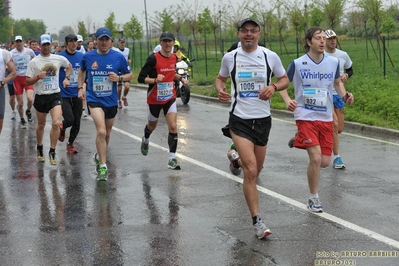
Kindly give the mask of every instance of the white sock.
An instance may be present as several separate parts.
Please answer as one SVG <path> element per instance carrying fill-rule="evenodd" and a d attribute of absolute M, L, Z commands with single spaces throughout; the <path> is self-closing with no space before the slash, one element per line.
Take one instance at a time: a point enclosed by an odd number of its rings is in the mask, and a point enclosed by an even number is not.
<path fill-rule="evenodd" d="M 341 156 L 338 154 L 336 155 L 334 155 L 333 158 L 334 160 L 339 157 Z"/>
<path fill-rule="evenodd" d="M 310 194 L 310 198 L 309 196 L 310 199 L 315 198 L 319 198 L 319 197 L 318 193 L 314 194 Z"/>

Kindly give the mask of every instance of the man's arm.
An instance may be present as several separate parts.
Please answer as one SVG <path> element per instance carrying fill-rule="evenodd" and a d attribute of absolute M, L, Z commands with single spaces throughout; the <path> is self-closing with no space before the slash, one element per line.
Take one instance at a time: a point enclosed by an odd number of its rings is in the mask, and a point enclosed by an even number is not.
<path fill-rule="evenodd" d="M 226 82 L 228 78 L 229 77 L 223 77 L 219 74 L 215 82 L 215 88 L 218 94 L 218 97 L 221 102 L 226 102 L 230 101 L 231 97 L 231 94 L 228 93 L 226 89 Z"/>
<path fill-rule="evenodd" d="M 5 77 L 6 78 L 2 81 L 6 84 L 15 78 L 17 74 L 16 73 L 15 67 L 12 59 L 11 59 L 7 62 L 6 66 L 7 64 L 7 69 L 9 72 L 9 74 Z"/>
<path fill-rule="evenodd" d="M 342 83 L 340 78 L 338 78 L 334 80 L 334 87 L 340 97 L 342 97 L 343 101 L 348 104 L 352 104 L 354 102 L 354 98 L 353 94 L 350 93 L 345 90 L 343 83 Z"/>

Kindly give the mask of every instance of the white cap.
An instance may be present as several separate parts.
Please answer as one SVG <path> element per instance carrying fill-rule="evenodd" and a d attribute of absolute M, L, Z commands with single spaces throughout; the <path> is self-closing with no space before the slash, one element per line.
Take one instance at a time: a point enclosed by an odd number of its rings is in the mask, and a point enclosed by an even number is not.
<path fill-rule="evenodd" d="M 51 38 L 51 36 L 47 34 L 44 34 L 40 36 L 39 43 L 41 45 L 46 44 L 50 44 L 52 43 Z"/>
<path fill-rule="evenodd" d="M 16 36 L 15 37 L 15 41 L 19 40 L 22 41 L 23 40 L 22 36 L 18 35 Z"/>
<path fill-rule="evenodd" d="M 81 35 L 77 35 L 77 41 L 79 42 L 83 42 L 83 37 Z"/>

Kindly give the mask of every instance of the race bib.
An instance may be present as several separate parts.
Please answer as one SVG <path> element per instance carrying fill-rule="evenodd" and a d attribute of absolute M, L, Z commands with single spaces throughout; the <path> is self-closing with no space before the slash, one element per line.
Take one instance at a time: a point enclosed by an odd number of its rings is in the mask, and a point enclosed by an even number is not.
<path fill-rule="evenodd" d="M 157 83 L 157 100 L 160 101 L 164 101 L 173 98 L 173 91 L 174 87 L 173 86 L 173 82 L 165 82 L 161 83 Z"/>
<path fill-rule="evenodd" d="M 71 85 L 78 82 L 78 72 L 79 70 L 78 69 L 74 69 L 71 71 L 70 78 L 70 83 Z"/>
<path fill-rule="evenodd" d="M 266 77 L 263 70 L 259 69 L 260 70 L 242 71 L 238 72 L 237 75 L 238 87 L 238 91 L 240 98 L 258 98 L 259 90 L 265 89 L 266 85 Z"/>
<path fill-rule="evenodd" d="M 44 91 L 57 90 L 59 87 L 58 80 L 58 76 L 46 76 L 43 80 L 43 89 Z"/>
<path fill-rule="evenodd" d="M 27 67 L 29 60 L 26 59 L 26 57 L 19 57 L 18 59 L 17 57 L 16 69 L 18 72 L 27 70 Z"/>
<path fill-rule="evenodd" d="M 112 93 L 112 86 L 113 84 L 109 77 L 110 76 L 93 76 L 93 91 L 95 96 L 98 97 L 103 97 L 110 96 Z"/>
<path fill-rule="evenodd" d="M 305 109 L 314 110 L 312 111 L 326 112 L 327 110 L 327 89 L 321 88 L 304 88 L 303 91 L 303 97 Z"/>

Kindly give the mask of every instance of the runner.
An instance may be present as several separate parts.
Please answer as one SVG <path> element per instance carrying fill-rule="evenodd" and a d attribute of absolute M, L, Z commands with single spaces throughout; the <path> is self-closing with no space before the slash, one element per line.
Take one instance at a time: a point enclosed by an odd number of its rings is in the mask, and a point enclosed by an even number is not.
<path fill-rule="evenodd" d="M 75 34 L 70 34 L 65 37 L 66 50 L 58 54 L 62 56 L 68 59 L 68 60 L 72 66 L 72 71 L 69 78 L 70 82 L 69 86 L 65 88 L 63 84 L 64 79 L 66 78 L 65 69 L 61 67 L 59 78 L 59 85 L 61 89 L 62 101 L 62 114 L 64 119 L 60 125 L 60 134 L 58 140 L 63 143 L 65 136 L 65 132 L 67 128 L 71 127 L 70 133 L 66 149 L 70 154 L 74 154 L 78 153 L 78 149 L 74 146 L 74 142 L 80 130 L 80 126 L 82 113 L 82 100 L 78 96 L 78 73 L 80 68 L 80 64 L 84 54 L 76 52 L 78 38 Z"/>
<path fill-rule="evenodd" d="M 77 44 L 77 48 L 76 51 L 81 53 L 84 54 L 86 53 L 86 51 L 83 45 L 83 37 L 81 35 L 77 35 L 78 40 Z"/>
<path fill-rule="evenodd" d="M 345 169 L 345 165 L 342 160 L 339 154 L 339 134 L 343 133 L 344 127 L 344 103 L 342 99 L 334 89 L 333 92 L 333 96 L 334 110 L 333 115 L 334 135 L 333 158 L 333 167 L 336 169 Z M 353 75 L 352 62 L 348 54 L 341 50 L 336 48 L 337 43 L 338 41 L 336 33 L 332 30 L 325 30 L 326 38 L 326 47 L 325 49 L 327 54 L 339 59 L 340 63 L 340 78 L 342 83 L 346 83 L 347 80 Z"/>
<path fill-rule="evenodd" d="M 33 86 L 27 85 L 26 80 L 26 74 L 28 63 L 36 56 L 34 52 L 29 48 L 24 47 L 24 42 L 22 36 L 19 35 L 15 37 L 15 48 L 10 51 L 17 72 L 17 76 L 14 80 L 15 93 L 18 105 L 18 112 L 21 120 L 20 125 L 22 129 L 26 129 L 27 125 L 24 116 L 24 110 L 23 106 L 24 102 L 23 95 L 25 89 L 27 100 L 27 109 L 25 113 L 27 117 L 28 122 L 33 122 L 31 110 L 33 103 L 33 99 L 34 95 Z"/>
<path fill-rule="evenodd" d="M 131 61 L 130 56 L 130 52 L 129 48 L 125 47 L 125 40 L 124 38 L 120 38 L 118 41 L 118 50 L 123 54 L 129 65 L 130 67 Z M 124 89 L 122 99 L 124 106 L 128 106 L 128 102 L 126 97 L 129 91 L 130 87 L 130 80 L 126 82 L 124 82 Z M 120 83 L 118 83 L 118 101 L 120 101 L 120 97 L 122 92 L 122 84 Z M 118 106 L 121 106 L 120 102 L 119 104 L 118 102 Z"/>
<path fill-rule="evenodd" d="M 149 147 L 149 140 L 150 136 L 155 129 L 158 123 L 158 119 L 161 111 L 163 111 L 168 127 L 168 132 L 169 160 L 167 166 L 171 170 L 180 170 L 181 168 L 176 158 L 176 153 L 178 141 L 177 126 L 177 113 L 175 81 L 180 80 L 187 86 L 188 80 L 182 78 L 175 72 L 177 60 L 177 56 L 171 52 L 174 44 L 175 38 L 173 34 L 169 32 L 163 32 L 160 36 L 161 51 L 150 55 L 141 70 L 138 79 L 139 83 L 148 84 L 147 100 L 148 112 L 148 121 L 144 129 L 144 134 L 142 138 L 141 148 L 141 152 L 145 157 L 148 153 Z"/>
<path fill-rule="evenodd" d="M 83 86 L 87 74 L 87 104 L 96 128 L 96 147 L 97 153 L 94 154 L 94 159 L 96 163 L 96 169 L 98 173 L 98 180 L 107 180 L 108 174 L 108 170 L 106 162 L 107 149 L 110 139 L 110 135 L 118 108 L 117 107 L 118 101 L 117 82 L 130 80 L 132 76 L 131 70 L 122 54 L 111 49 L 111 32 L 108 28 L 102 27 L 96 31 L 96 36 L 98 44 L 98 49 L 84 54 L 78 76 L 78 88 L 79 92 L 78 96 L 81 100 L 85 98 L 85 93 Z M 119 76 L 117 73 L 121 73 Z"/>
<path fill-rule="evenodd" d="M 0 50 L 0 135 L 2 130 L 5 111 L 5 84 L 6 84 L 13 80 L 16 76 L 16 70 L 15 70 L 13 61 L 11 57 L 11 55 L 7 50 L 1 49 Z M 5 76 L 6 71 L 9 71 L 8 72 L 7 76 Z"/>
<path fill-rule="evenodd" d="M 56 165 L 57 163 L 55 151 L 59 134 L 62 111 L 61 107 L 62 101 L 59 84 L 59 76 L 60 68 L 62 67 L 66 68 L 66 76 L 63 82 L 64 88 L 69 86 L 70 82 L 69 81 L 72 69 L 71 65 L 65 57 L 57 55 L 51 54 L 51 37 L 47 33 L 40 36 L 39 42 L 41 49 L 40 55 L 31 60 L 28 65 L 26 81 L 28 85 L 34 85 L 36 96 L 35 94 L 34 106 L 36 110 L 37 124 L 36 130 L 37 146 L 37 157 L 40 162 L 44 162 L 45 160 L 43 153 L 43 136 L 46 123 L 47 113 L 50 113 L 51 117 L 50 142 L 49 158 L 52 165 Z"/>

